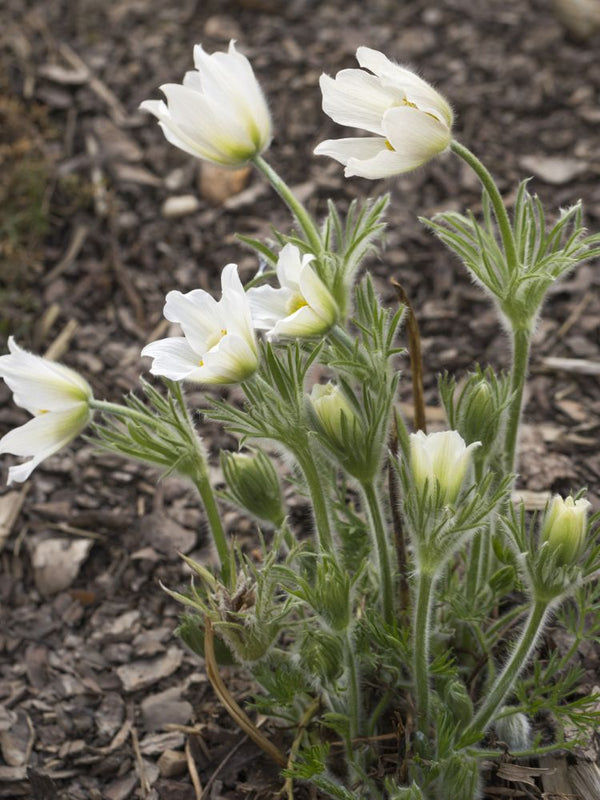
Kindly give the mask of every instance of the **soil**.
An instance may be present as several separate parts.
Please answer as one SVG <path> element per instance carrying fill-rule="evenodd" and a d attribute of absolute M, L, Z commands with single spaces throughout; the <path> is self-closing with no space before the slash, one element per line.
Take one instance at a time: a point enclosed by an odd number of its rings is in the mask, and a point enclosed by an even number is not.
<path fill-rule="evenodd" d="M 238 262 L 244 280 L 256 270 L 255 256 L 234 239 L 234 232 L 267 239 L 272 225 L 288 230 L 287 212 L 257 173 L 220 174 L 168 145 L 153 118 L 137 111 L 142 100 L 159 97 L 159 84 L 179 81 L 192 64 L 192 46 L 200 41 L 209 52 L 225 48 L 231 38 L 250 59 L 270 101 L 276 135 L 267 157 L 314 212 L 323 213 L 328 196 L 344 207 L 352 199 L 391 191 L 390 227 L 384 251 L 370 263 L 381 293 L 393 303 L 390 277 L 400 280 L 415 307 L 422 330 L 427 405 L 432 423 L 437 422 L 436 375 L 446 369 L 460 376 L 476 362 L 507 365 L 506 340 L 491 304 L 417 218 L 446 208 L 479 210 L 479 187 L 453 156 L 441 157 L 422 169 L 386 183 L 344 178 L 338 163 L 311 155 L 317 142 L 342 134 L 320 110 L 319 74 L 354 66 L 356 46 L 367 44 L 416 69 L 450 99 L 456 112 L 456 136 L 483 158 L 508 198 L 526 175 L 552 216 L 582 197 L 589 229 L 600 230 L 600 37 L 596 29 L 569 30 L 545 0 L 446 0 L 442 3 L 344 0 L 182 0 L 176 4 L 144 0 L 4 1 L 0 37 L 0 165 L 4 179 L 0 228 L 0 336 L 14 335 L 23 347 L 57 357 L 87 376 L 97 397 L 118 402 L 148 366 L 139 358 L 142 345 L 166 333 L 161 310 L 167 290 L 218 289 L 218 276 L 225 263 Z M 283 784 L 272 766 L 230 721 L 213 694 L 201 661 L 175 638 L 179 608 L 158 586 L 184 587 L 189 576 L 177 552 L 211 562 L 204 522 L 191 489 L 179 479 L 160 480 L 155 470 L 108 455 L 81 441 L 45 462 L 26 486 L 4 489 L 0 499 L 1 600 L 0 655 L 0 798 L 195 800 L 199 797 L 237 799 L 274 797 Z M 519 484 L 530 506 L 543 505 L 548 493 L 587 487 L 595 509 L 600 508 L 600 362 L 599 343 L 600 279 L 596 264 L 588 264 L 553 288 L 535 337 L 521 451 Z M 590 797 L 570 784 L 553 784 L 548 774 L 566 774 L 565 760 L 545 765 L 546 781 L 527 765 L 522 772 L 489 768 L 486 797 Z M 4 386 L 0 387 L 0 432 L 25 421 Z M 218 482 L 218 451 L 234 441 L 213 426 L 201 424 Z M 598 684 L 598 652 L 592 647 L 577 655 L 587 673 L 582 692 Z M 241 701 L 250 689 L 233 671 L 223 670 L 229 690 Z M 253 532 L 235 513 L 224 518 L 232 531 L 250 540 Z M 400 400 L 411 400 L 407 374 Z M 203 392 L 191 392 L 192 403 L 202 407 Z"/>

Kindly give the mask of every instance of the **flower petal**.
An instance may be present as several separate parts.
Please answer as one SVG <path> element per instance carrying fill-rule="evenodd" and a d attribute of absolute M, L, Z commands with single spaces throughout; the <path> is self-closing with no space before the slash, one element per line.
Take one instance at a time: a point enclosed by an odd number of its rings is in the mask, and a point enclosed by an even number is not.
<path fill-rule="evenodd" d="M 306 300 L 311 309 L 319 316 L 328 329 L 335 321 L 338 314 L 338 310 L 335 302 L 328 289 L 310 265 L 310 263 L 304 263 L 300 277 L 300 287 L 301 293 Z"/>
<path fill-rule="evenodd" d="M 52 411 L 35 417 L 23 425 L 7 433 L 0 441 L 0 453 L 9 453 L 19 456 L 34 456 L 31 460 L 21 465 L 9 469 L 8 483 L 21 482 L 27 479 L 35 467 L 45 459 L 61 449 L 82 432 L 91 419 L 91 413 L 86 403 L 81 403 L 77 406 L 57 411 Z"/>
<path fill-rule="evenodd" d="M 449 128 L 453 123 L 453 113 L 445 98 L 440 94 L 428 83 L 412 71 L 393 62 L 382 53 L 376 50 L 362 46 L 357 49 L 356 58 L 361 67 L 369 70 L 384 81 L 384 86 L 392 85 L 403 89 L 406 94 L 407 99 L 426 111 L 433 109 L 442 116 Z M 429 107 L 425 108 L 420 103 L 425 103 Z"/>
<path fill-rule="evenodd" d="M 250 306 L 254 328 L 261 330 L 269 330 L 281 319 L 287 316 L 288 302 L 292 295 L 292 290 L 285 288 L 279 289 L 267 285 L 250 289 L 247 294 Z"/>
<path fill-rule="evenodd" d="M 288 337 L 309 337 L 317 335 L 326 331 L 331 327 L 331 323 L 324 319 L 313 309 L 308 305 L 300 308 L 292 314 L 278 321 L 268 333 L 268 338 L 277 338 L 281 336 Z"/>
<path fill-rule="evenodd" d="M 162 376 L 177 381 L 187 379 L 196 373 L 200 368 L 202 357 L 192 349 L 184 337 L 171 337 L 153 342 L 144 347 L 141 353 L 142 357 L 151 357 L 153 361 L 150 371 L 152 374 Z"/>
<path fill-rule="evenodd" d="M 384 116 L 383 122 L 384 131 L 398 158 L 398 163 L 402 160 L 405 166 L 400 171 L 408 171 L 421 165 L 436 155 L 447 149 L 451 141 L 451 131 L 446 125 L 430 115 L 412 107 L 391 108 Z"/>
<path fill-rule="evenodd" d="M 324 112 L 340 125 L 359 128 L 378 134 L 383 134 L 381 125 L 382 117 L 387 109 L 403 100 L 404 94 L 401 89 L 383 87 L 379 78 L 357 69 L 347 69 L 338 73 L 334 79 L 326 75 L 320 76 L 320 86 L 323 97 L 322 105 Z"/>
<path fill-rule="evenodd" d="M 222 318 L 226 323 L 226 329 L 229 333 L 239 336 L 244 339 L 250 348 L 257 352 L 257 348 L 249 301 L 238 274 L 237 265 L 232 263 L 225 266 L 221 274 L 222 298 L 219 304 Z"/>
<path fill-rule="evenodd" d="M 225 324 L 221 310 L 216 300 L 204 290 L 193 290 L 185 294 L 173 289 L 167 295 L 163 312 L 166 319 L 171 322 L 179 324 L 193 351 L 201 357 L 211 347 L 210 340 L 215 334 L 223 329 Z"/>
<path fill-rule="evenodd" d="M 220 384 L 239 383 L 255 372 L 258 366 L 258 356 L 256 350 L 251 347 L 244 338 L 234 335 L 225 335 L 215 347 L 205 354 L 203 366 L 198 372 L 198 377 L 193 379 L 206 384 Z"/>
<path fill-rule="evenodd" d="M 35 415 L 42 411 L 50 411 L 71 408 L 89 400 L 92 396 L 91 387 L 77 372 L 63 365 L 28 352 L 20 348 L 11 336 L 8 343 L 10 353 L 0 357 L 0 375 L 14 394 L 15 403 Z"/>

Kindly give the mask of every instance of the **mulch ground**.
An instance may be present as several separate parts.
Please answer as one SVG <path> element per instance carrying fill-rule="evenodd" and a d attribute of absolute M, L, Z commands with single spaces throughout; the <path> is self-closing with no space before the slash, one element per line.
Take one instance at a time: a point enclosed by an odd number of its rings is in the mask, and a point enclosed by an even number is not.
<path fill-rule="evenodd" d="M 436 375 L 444 369 L 462 374 L 476 363 L 507 365 L 506 340 L 490 304 L 416 217 L 449 208 L 479 208 L 479 187 L 457 160 L 447 156 L 390 183 L 344 179 L 339 164 L 311 155 L 317 142 L 341 134 L 320 110 L 319 74 L 354 65 L 355 48 L 364 43 L 415 67 L 450 99 L 457 113 L 456 135 L 484 159 L 508 197 L 525 175 L 552 214 L 582 197 L 589 229 L 600 230 L 600 37 L 577 38 L 542 0 L 447 0 L 443 3 L 342 0 L 183 0 L 175 4 L 143 0 L 4 1 L 0 39 L 0 199 L 0 339 L 12 333 L 23 346 L 61 359 L 87 376 L 97 397 L 115 401 L 134 387 L 145 366 L 138 355 L 144 344 L 163 335 L 162 306 L 167 290 L 217 289 L 221 267 L 234 260 L 246 279 L 256 270 L 255 257 L 234 240 L 234 232 L 268 239 L 271 224 L 288 229 L 286 210 L 258 175 L 239 173 L 230 182 L 167 144 L 153 118 L 136 110 L 164 82 L 178 82 L 192 65 L 192 45 L 200 41 L 210 53 L 234 39 L 251 60 L 270 100 L 276 135 L 268 156 L 313 211 L 322 212 L 329 195 L 343 208 L 351 199 L 391 191 L 390 228 L 384 251 L 370 264 L 381 292 L 393 302 L 390 276 L 402 282 L 422 324 L 427 402 L 435 422 Z M 181 589 L 189 579 L 177 552 L 210 562 L 204 521 L 192 490 L 177 478 L 159 482 L 156 471 L 100 453 L 82 442 L 44 463 L 26 486 L 4 490 L 0 498 L 0 798 L 196 800 L 203 785 L 205 798 L 270 798 L 282 786 L 276 771 L 223 713 L 207 681 L 202 664 L 174 636 L 179 610 L 157 583 Z M 531 505 L 543 503 L 547 493 L 587 487 L 595 509 L 600 508 L 599 274 L 591 263 L 553 289 L 535 339 L 522 444 L 520 485 Z M 580 793 L 564 760 L 544 764 L 545 774 L 489 769 L 487 797 L 590 797 Z M 0 432 L 25 420 L 3 385 L 0 389 Z M 202 426 L 219 481 L 217 452 L 234 441 L 210 425 Z M 585 692 L 598 683 L 598 654 L 592 646 L 578 655 L 586 671 Z M 247 684 L 226 670 L 227 685 L 240 701 L 249 690 Z M 232 512 L 225 518 L 232 530 L 250 540 L 252 531 Z M 192 392 L 191 400 L 201 408 L 203 392 Z M 408 375 L 400 399 L 410 400 Z M 597 769 L 591 749 L 585 769 Z"/>

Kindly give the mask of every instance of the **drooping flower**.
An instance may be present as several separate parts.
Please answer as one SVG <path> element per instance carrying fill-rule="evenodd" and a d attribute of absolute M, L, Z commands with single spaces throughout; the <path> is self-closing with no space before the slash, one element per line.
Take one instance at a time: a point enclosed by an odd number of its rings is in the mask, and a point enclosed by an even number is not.
<path fill-rule="evenodd" d="M 0 452 L 31 458 L 22 464 L 9 468 L 8 483 L 25 481 L 36 467 L 45 459 L 59 450 L 80 434 L 93 417 L 88 403 L 93 397 L 91 387 L 77 372 L 65 366 L 22 350 L 11 336 L 8 343 L 10 353 L 0 357 L 0 375 L 13 393 L 15 403 L 33 415 L 33 419 L 6 434 L 0 441 Z"/>
<path fill-rule="evenodd" d="M 438 491 L 441 504 L 453 503 L 458 496 L 472 458 L 472 451 L 482 443 L 474 442 L 468 446 L 457 431 L 445 431 L 426 434 L 422 431 L 410 434 L 410 460 L 412 472 L 415 483 L 419 488 L 423 488 L 427 482 L 428 490 L 432 495 Z"/>
<path fill-rule="evenodd" d="M 565 499 L 557 494 L 553 498 L 543 520 L 541 535 L 542 541 L 547 542 L 550 548 L 557 553 L 560 562 L 566 565 L 574 563 L 584 548 L 587 524 L 587 516 L 591 503 L 583 498 L 575 499 L 570 496 Z"/>
<path fill-rule="evenodd" d="M 191 155 L 225 166 L 237 167 L 263 152 L 269 145 L 271 137 L 271 118 L 265 98 L 247 58 L 236 50 L 232 39 L 227 52 L 206 53 L 200 44 L 194 46 L 194 61 L 196 69 L 185 74 L 182 84 L 165 84 L 160 87 L 168 102 L 148 100 L 139 107 L 155 115 L 168 141 Z"/>
<path fill-rule="evenodd" d="M 252 323 L 248 299 L 237 273 L 237 265 L 229 264 L 221 271 L 222 297 L 218 302 L 204 290 L 194 290 L 184 294 L 178 291 L 171 291 L 167 295 L 163 313 L 166 319 L 181 326 L 184 335 L 180 337 L 170 337 L 150 343 L 142 351 L 142 355 L 154 358 L 150 372 L 176 381 L 184 380 L 207 384 L 225 384 L 241 382 L 254 373 L 258 365 L 258 349 Z"/>
<path fill-rule="evenodd" d="M 429 84 L 411 71 L 389 60 L 383 53 L 366 47 L 359 47 L 356 56 L 362 69 L 348 69 L 340 71 L 334 79 L 326 75 L 321 75 L 320 82 L 323 98 L 323 109 L 337 124 L 363 129 L 376 135 L 372 137 L 358 137 L 324 141 L 315 148 L 315 154 L 330 156 L 344 165 L 346 178 L 354 175 L 371 179 L 383 178 L 415 169 L 450 146 L 453 114 L 448 102 Z"/>
<path fill-rule="evenodd" d="M 328 289 L 311 266 L 314 256 L 309 254 L 302 255 L 297 247 L 288 243 L 281 251 L 277 264 L 277 272 L 280 288 L 265 286 L 249 289 L 248 294 L 254 327 L 260 330 L 267 330 L 269 339 L 281 336 L 292 337 L 306 337 L 321 334 L 328 330 L 337 319 L 338 311 L 335 301 Z"/>

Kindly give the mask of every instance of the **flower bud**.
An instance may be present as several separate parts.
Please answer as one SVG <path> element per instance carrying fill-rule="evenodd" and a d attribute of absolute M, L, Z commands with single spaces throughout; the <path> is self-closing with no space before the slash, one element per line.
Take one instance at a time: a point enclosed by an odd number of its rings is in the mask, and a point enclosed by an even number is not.
<path fill-rule="evenodd" d="M 277 528 L 281 525 L 285 516 L 280 484 L 277 474 L 270 459 L 260 450 L 252 454 L 221 452 L 221 464 L 231 497 L 235 504 L 245 509 L 262 521 L 268 522 Z"/>
<path fill-rule="evenodd" d="M 531 747 L 531 725 L 526 715 L 522 713 L 515 713 L 495 720 L 494 725 L 496 734 L 499 739 L 507 744 L 510 750 L 525 750 Z M 506 711 L 508 707 L 502 707 L 501 712 Z"/>
<path fill-rule="evenodd" d="M 457 723 L 459 722 L 466 727 L 473 717 L 473 704 L 464 684 L 461 680 L 453 679 L 446 685 L 443 695 L 445 703 Z"/>
<path fill-rule="evenodd" d="M 344 430 L 353 425 L 356 415 L 352 407 L 340 388 L 330 382 L 326 384 L 315 384 L 310 395 L 310 400 L 321 428 L 334 445 L 344 449 L 347 444 L 347 438 L 344 434 Z"/>
<path fill-rule="evenodd" d="M 461 436 L 455 431 L 438 432 L 426 435 L 422 430 L 410 435 L 410 462 L 415 483 L 422 491 L 426 484 L 431 495 L 435 493 L 442 505 L 452 504 L 456 501 L 472 459 L 472 451 L 482 443 L 475 442 L 467 446 Z"/>
<path fill-rule="evenodd" d="M 585 545 L 585 540 L 587 524 L 587 514 L 590 502 L 582 498 L 576 500 L 570 496 L 564 499 L 559 495 L 555 495 L 551 502 L 543 520 L 541 532 L 541 540 L 548 543 L 549 548 L 553 551 L 558 562 L 565 566 L 574 563 L 580 555 Z"/>

